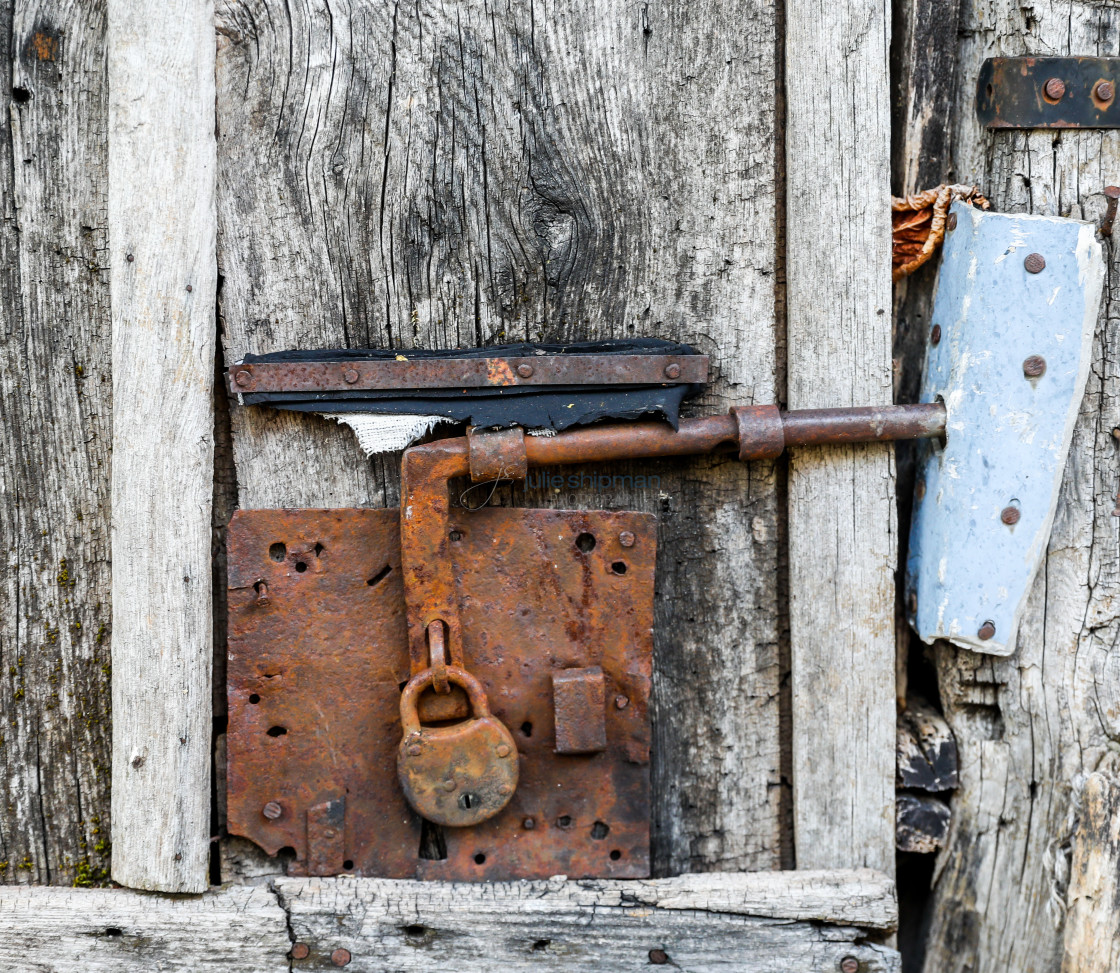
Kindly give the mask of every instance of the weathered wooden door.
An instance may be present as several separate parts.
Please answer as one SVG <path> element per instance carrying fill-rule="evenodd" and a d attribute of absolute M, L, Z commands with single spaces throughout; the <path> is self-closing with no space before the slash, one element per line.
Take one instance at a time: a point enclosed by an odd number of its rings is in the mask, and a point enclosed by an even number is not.
<path fill-rule="evenodd" d="M 892 451 L 881 445 L 801 452 L 780 463 L 704 457 L 620 467 L 633 484 L 610 492 L 503 491 L 499 504 L 645 510 L 659 516 L 653 721 L 652 883 L 564 882 L 469 888 L 283 877 L 284 863 L 223 832 L 223 605 L 203 593 L 213 513 L 216 596 L 223 592 L 222 533 L 233 508 L 391 506 L 399 501 L 399 456 L 364 458 L 349 430 L 317 417 L 243 408 L 210 390 L 214 370 L 245 355 L 291 348 L 440 347 L 636 336 L 678 338 L 712 357 L 715 379 L 692 408 L 699 414 L 773 401 L 796 408 L 891 401 L 886 4 L 862 1 L 836 5 L 562 0 L 552 3 L 219 0 L 212 15 L 207 5 L 110 2 L 108 102 L 114 149 L 108 162 L 114 337 L 114 877 L 138 888 L 199 893 L 210 879 L 236 886 L 189 903 L 167 900 L 152 940 L 171 957 L 174 930 L 211 910 L 227 961 L 261 969 L 306 939 L 312 960 L 326 963 L 337 946 L 362 969 L 426 968 L 437 956 L 459 968 L 626 968 L 671 962 L 692 969 L 897 969 L 897 953 L 873 942 L 893 925 L 894 595 L 895 532 Z M 76 929 L 127 927 L 137 902 L 104 892 L 84 920 L 79 899 L 64 901 Z M 72 840 L 50 849 L 29 857 L 39 883 L 73 878 Z M 216 854 L 206 874 L 209 744 L 214 743 Z M 206 726 L 210 619 L 214 620 L 213 742 Z M 69 634 L 62 659 L 98 660 L 97 649 Z M 16 715 L 20 753 L 30 754 L 36 732 Z M 821 215 L 844 213 L 833 236 L 822 240 Z M 105 39 L 100 20 L 80 25 L 89 44 Z M 15 46 L 33 31 L 30 14 L 11 31 Z M 62 598 L 74 587 L 64 560 L 57 576 Z M 69 547 L 44 546 L 51 569 Z M 32 814 L 8 810 L 13 833 Z M 35 345 L 47 357 L 54 337 L 48 329 Z M 222 924 L 249 915 L 243 936 Z"/>

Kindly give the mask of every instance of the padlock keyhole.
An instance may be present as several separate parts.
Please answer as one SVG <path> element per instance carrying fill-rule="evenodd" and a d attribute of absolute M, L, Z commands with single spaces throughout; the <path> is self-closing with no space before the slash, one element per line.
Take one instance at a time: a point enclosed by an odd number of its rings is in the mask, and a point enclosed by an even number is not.
<path fill-rule="evenodd" d="M 468 810 L 479 806 L 481 801 L 478 795 L 470 792 L 463 792 L 458 799 L 458 804 L 461 809 Z"/>

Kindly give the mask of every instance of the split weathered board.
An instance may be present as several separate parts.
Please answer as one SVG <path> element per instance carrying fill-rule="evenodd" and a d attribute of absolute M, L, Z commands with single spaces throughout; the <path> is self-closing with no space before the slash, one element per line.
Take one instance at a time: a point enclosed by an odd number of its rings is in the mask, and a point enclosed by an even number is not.
<path fill-rule="evenodd" d="M 936 651 L 941 697 L 960 752 L 960 787 L 953 802 L 950 838 L 938 861 L 925 963 L 927 973 L 995 973 L 1010 970 L 1039 973 L 1060 969 L 1066 941 L 1067 907 L 1083 910 L 1071 878 L 1071 855 L 1086 861 L 1091 843 L 1108 855 L 1109 833 L 1094 834 L 1081 822 L 1086 772 L 1115 773 L 1115 740 L 1120 730 L 1120 667 L 1115 646 L 1120 635 L 1120 519 L 1112 515 L 1120 479 L 1113 429 L 1120 426 L 1120 358 L 1115 247 L 1106 241 L 1106 288 L 1085 397 L 1078 417 L 1047 554 L 1021 622 L 1013 655 L 994 660 L 943 645 Z M 960 86 L 951 123 L 952 182 L 979 184 L 998 210 L 1099 220 L 1106 209 L 1105 186 L 1120 183 L 1120 135 L 1115 132 L 984 132 L 977 121 L 972 93 L 981 62 L 989 56 L 1034 54 L 1067 55 L 1114 53 L 1120 13 L 1114 6 L 1073 0 L 1047 5 L 1000 1 L 985 5 L 962 4 L 960 33 L 938 35 L 958 51 Z"/>
<path fill-rule="evenodd" d="M 110 657 L 109 473 L 112 411 L 107 233 L 105 4 L 0 3 L 0 42 L 4 105 L 0 115 L 0 434 L 0 539 L 4 552 L 0 606 L 0 882 L 72 884 L 104 881 L 109 867 Z"/>
<path fill-rule="evenodd" d="M 874 445 L 792 451 L 789 470 L 789 532 L 794 818 L 797 864 L 802 867 L 868 867 L 894 871 L 894 573 L 897 543 L 892 448 Z M 786 77 L 797 81 L 788 86 L 787 163 L 788 396 L 790 409 L 891 404 L 890 356 L 889 85 L 886 69 L 890 8 L 883 0 L 847 0 L 841 4 L 794 0 L 786 6 Z"/>
<path fill-rule="evenodd" d="M 112 310 L 113 448 L 112 478 L 113 634 L 113 879 L 131 887 L 173 892 L 203 892 L 209 884 L 212 629 L 211 546 L 214 429 L 212 387 L 214 374 L 216 265 L 213 9 L 211 0 L 166 0 L 156 5 L 108 0 L 109 121 L 108 200 Z"/>
<path fill-rule="evenodd" d="M 498 342 L 654 335 L 690 341 L 713 358 L 717 378 L 697 408 L 708 413 L 738 403 L 775 401 L 779 363 L 775 325 L 777 140 L 775 9 L 759 0 L 708 5 L 516 0 L 498 10 L 479 0 L 440 7 L 412 2 L 339 7 L 316 0 L 218 3 L 219 256 L 226 359 L 294 347 L 456 347 Z M 654 688 L 653 857 L 655 873 L 776 868 L 782 863 L 783 772 L 780 749 L 779 507 L 775 466 L 727 458 L 610 466 L 623 481 L 609 492 L 533 490 L 503 495 L 504 503 L 655 510 L 660 518 Z M 398 502 L 398 455 L 366 461 L 351 432 L 321 418 L 233 407 L 233 444 L 242 508 L 384 506 Z"/>
<path fill-rule="evenodd" d="M 126 891 L 29 888 L 0 891 L 0 966 L 43 973 L 151 971 L 242 971 L 246 973 L 333 968 L 332 954 L 344 949 L 347 969 L 380 973 L 455 969 L 470 973 L 493 970 L 645 970 L 658 963 L 701 973 L 810 973 L 839 969 L 843 958 L 854 957 L 866 973 L 897 973 L 898 953 L 865 941 L 870 931 L 892 929 L 897 919 L 893 883 L 882 874 L 864 870 L 844 872 L 774 872 L 749 875 L 692 876 L 641 882 L 553 880 L 479 885 L 360 879 L 280 879 L 267 886 L 222 888 L 198 897 L 162 897 Z"/>

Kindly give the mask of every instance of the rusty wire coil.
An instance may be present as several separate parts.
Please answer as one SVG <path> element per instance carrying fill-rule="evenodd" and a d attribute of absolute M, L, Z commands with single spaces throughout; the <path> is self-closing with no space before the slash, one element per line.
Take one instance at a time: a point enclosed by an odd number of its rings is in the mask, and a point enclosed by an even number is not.
<path fill-rule="evenodd" d="M 931 259 L 944 237 L 949 207 L 954 200 L 960 200 L 987 210 L 990 204 L 975 186 L 942 184 L 931 189 L 904 197 L 892 197 L 892 232 L 893 242 L 892 265 L 892 280 L 897 281 L 909 275 Z"/>

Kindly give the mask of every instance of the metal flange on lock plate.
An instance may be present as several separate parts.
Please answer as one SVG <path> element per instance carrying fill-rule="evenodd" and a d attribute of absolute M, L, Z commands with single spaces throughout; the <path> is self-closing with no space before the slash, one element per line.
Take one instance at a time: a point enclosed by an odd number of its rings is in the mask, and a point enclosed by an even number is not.
<path fill-rule="evenodd" d="M 986 212 L 957 203 L 955 229 L 946 234 L 934 306 L 921 401 L 943 401 L 947 411 L 946 441 L 929 443 L 919 465 L 908 561 L 908 602 L 911 622 L 924 642 L 944 638 L 961 647 L 996 655 L 1010 655 L 1030 587 L 1046 552 L 1066 459 L 1087 379 L 1103 281 L 1101 249 L 1090 224 L 1067 219 Z"/>

